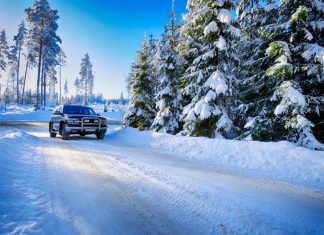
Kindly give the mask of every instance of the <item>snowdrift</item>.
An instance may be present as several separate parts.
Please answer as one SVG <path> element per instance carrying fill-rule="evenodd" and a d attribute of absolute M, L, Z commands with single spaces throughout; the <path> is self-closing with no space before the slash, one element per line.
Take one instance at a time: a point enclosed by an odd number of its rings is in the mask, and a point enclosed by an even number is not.
<path fill-rule="evenodd" d="M 108 141 L 123 143 L 127 145 L 136 146 L 144 148 L 150 148 L 175 154 L 181 158 L 188 159 L 229 171 L 254 177 L 265 177 L 269 179 L 284 181 L 284 182 L 324 189 L 324 152 L 307 149 L 302 147 L 298 147 L 291 143 L 285 141 L 277 142 L 242 141 L 218 139 L 210 139 L 202 137 L 190 137 L 176 136 L 148 131 L 141 132 L 132 128 L 126 128 L 118 131 L 110 135 Z"/>

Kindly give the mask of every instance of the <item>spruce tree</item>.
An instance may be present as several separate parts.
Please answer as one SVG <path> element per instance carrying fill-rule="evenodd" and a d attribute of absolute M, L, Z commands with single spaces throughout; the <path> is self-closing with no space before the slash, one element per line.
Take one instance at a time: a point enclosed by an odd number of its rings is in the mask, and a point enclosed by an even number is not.
<path fill-rule="evenodd" d="M 27 20 L 29 24 L 28 37 L 29 44 L 34 52 L 33 53 L 37 54 L 37 62 L 38 66 L 37 73 L 37 92 L 36 103 L 35 108 L 38 109 L 41 103 L 41 99 L 40 88 L 41 83 L 45 84 L 43 80 L 45 71 L 43 70 L 51 63 L 48 61 L 53 61 L 59 52 L 58 48 L 58 43 L 61 43 L 61 39 L 56 33 L 58 26 L 57 21 L 59 18 L 57 10 L 52 10 L 49 5 L 48 0 L 36 0 L 34 3 L 32 8 L 27 8 L 25 11 L 27 15 Z M 44 62 L 48 64 L 44 66 Z M 47 62 L 45 62 L 45 58 L 46 58 Z"/>
<path fill-rule="evenodd" d="M 179 86 L 181 90 L 182 99 L 181 100 L 181 106 L 185 107 L 190 104 L 195 95 L 198 91 L 198 85 L 193 81 L 197 75 L 197 72 L 192 70 L 195 67 L 192 67 L 193 62 L 198 56 L 201 50 L 202 44 L 200 36 L 203 29 L 201 23 L 200 25 L 199 16 L 201 7 L 198 3 L 199 1 L 191 0 L 193 1 L 188 1 L 187 6 L 188 13 L 185 14 L 180 24 L 179 35 L 179 44 L 177 49 L 180 56 L 184 59 L 183 66 L 184 71 L 180 78 L 180 82 Z M 185 116 L 183 113 L 181 116 L 181 121 L 182 123 Z"/>
<path fill-rule="evenodd" d="M 5 29 L 0 32 L 0 73 L 2 69 L 2 71 L 5 71 L 7 66 L 7 61 L 9 53 L 9 49 L 7 41 Z"/>
<path fill-rule="evenodd" d="M 280 85 L 276 86 L 271 101 L 275 104 L 274 113 L 274 127 L 284 127 L 279 133 L 279 138 L 289 140 L 295 142 L 299 145 L 315 149 L 324 149 L 324 145 L 317 141 L 312 132 L 315 131 L 319 140 L 324 141 L 323 131 L 324 105 L 324 67 L 323 28 L 318 28 L 324 15 L 323 3 L 319 1 L 307 0 L 299 0 L 292 1 L 286 0 L 282 0 L 279 8 L 280 16 L 278 22 L 278 26 L 272 29 L 275 41 L 272 42 L 267 50 L 267 54 L 275 59 L 274 63 L 266 72 L 266 76 L 270 79 L 275 79 L 280 81 Z"/>
<path fill-rule="evenodd" d="M 127 125 L 134 128 L 138 128 L 141 130 L 149 129 L 153 122 L 155 116 L 154 89 L 154 85 L 152 82 L 152 67 L 150 63 L 149 46 L 147 40 L 145 39 L 141 49 L 138 53 L 137 60 L 133 63 L 132 68 L 130 75 L 130 99 L 127 111 L 125 115 L 124 122 Z"/>
<path fill-rule="evenodd" d="M 267 134 L 271 132 L 277 132 L 272 127 L 272 120 L 273 112 L 269 111 L 267 107 L 271 104 L 270 98 L 273 93 L 273 89 L 277 85 L 277 81 L 266 77 L 264 74 L 274 60 L 266 54 L 266 50 L 272 41 L 272 39 L 267 28 L 275 25 L 278 18 L 278 6 L 273 1 L 245 0 L 241 0 L 237 8 L 238 18 L 241 28 L 241 37 L 238 44 L 240 64 L 235 68 L 239 82 L 237 89 L 237 96 L 238 104 L 235 111 L 234 123 L 239 128 L 241 133 L 240 138 L 259 140 L 271 140 L 272 136 Z"/>
<path fill-rule="evenodd" d="M 92 68 L 94 67 L 93 66 L 90 60 L 89 54 L 87 53 L 82 59 L 80 73 L 79 72 L 80 78 L 80 80 L 79 81 L 84 92 L 83 97 L 83 105 L 89 105 L 89 97 L 92 97 L 93 95 L 94 78 Z"/>
<path fill-rule="evenodd" d="M 230 99 L 231 101 L 233 83 L 235 79 L 231 70 L 232 56 L 233 48 L 232 41 L 237 33 L 237 29 L 233 24 L 233 20 L 230 12 L 234 6 L 234 1 L 221 1 L 204 0 L 200 1 L 191 1 L 194 7 L 194 18 L 186 19 L 199 25 L 196 29 L 190 29 L 196 31 L 193 35 L 193 41 L 200 41 L 201 47 L 198 55 L 190 66 L 190 78 L 189 86 L 194 92 L 194 96 L 191 101 L 184 109 L 185 130 L 191 135 L 196 136 L 205 136 L 213 138 L 222 135 L 228 137 L 232 135 L 232 122 L 229 117 Z"/>
<path fill-rule="evenodd" d="M 166 26 L 167 31 L 163 36 L 163 40 L 166 41 L 166 45 L 164 47 L 164 52 L 162 57 L 159 62 L 159 71 L 158 76 L 160 83 L 160 89 L 157 95 L 157 107 L 158 111 L 153 123 L 152 129 L 164 133 L 168 133 L 175 134 L 180 129 L 179 122 L 179 118 L 181 109 L 179 100 L 180 96 L 178 87 L 178 80 L 180 76 L 181 70 L 180 59 L 178 54 L 176 50 L 177 44 L 177 38 L 178 36 L 176 22 L 176 16 L 174 10 L 174 1 L 173 3 L 170 25 Z"/>
<path fill-rule="evenodd" d="M 20 96 L 19 86 L 20 72 L 20 68 L 21 56 L 26 37 L 27 31 L 24 21 L 18 26 L 18 31 L 17 35 L 14 36 L 14 44 L 11 48 L 10 53 L 10 60 L 15 64 L 17 72 L 16 73 L 16 94 L 17 102 L 19 102 Z"/>

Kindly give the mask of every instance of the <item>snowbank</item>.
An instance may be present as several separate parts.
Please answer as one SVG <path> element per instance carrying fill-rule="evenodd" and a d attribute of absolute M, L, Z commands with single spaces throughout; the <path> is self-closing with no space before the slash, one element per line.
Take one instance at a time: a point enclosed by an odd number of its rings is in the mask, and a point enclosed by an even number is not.
<path fill-rule="evenodd" d="M 178 155 L 178 157 L 188 159 L 230 171 L 234 173 L 238 173 L 254 177 L 267 177 L 265 178 L 276 180 L 324 189 L 324 151 L 316 151 L 300 147 L 297 147 L 293 144 L 285 141 L 277 142 L 271 142 L 241 141 L 217 139 L 210 139 L 202 137 L 191 137 L 175 136 L 148 131 L 140 132 L 135 129 L 128 128 L 116 132 L 110 135 L 109 141 L 123 143 L 127 145 L 136 146 L 143 148 L 150 148 L 164 151 Z"/>
<path fill-rule="evenodd" d="M 0 234 L 40 234 L 47 228 L 47 222 L 50 218 L 48 213 L 50 209 L 49 200 L 46 183 L 47 179 L 44 159 L 38 152 L 39 138 L 29 135 L 24 132 L 0 129 L 0 186 L 0 213 L 1 217 L 0 222 Z"/>

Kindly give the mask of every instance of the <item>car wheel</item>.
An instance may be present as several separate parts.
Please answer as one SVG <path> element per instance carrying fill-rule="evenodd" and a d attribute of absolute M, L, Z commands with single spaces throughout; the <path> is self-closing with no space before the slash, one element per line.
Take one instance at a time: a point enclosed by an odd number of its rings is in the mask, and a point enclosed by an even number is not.
<path fill-rule="evenodd" d="M 97 138 L 98 139 L 102 139 L 100 140 L 104 139 L 105 135 L 105 132 L 101 132 L 96 134 Z"/>
<path fill-rule="evenodd" d="M 50 122 L 49 129 L 50 137 L 53 138 L 55 138 L 57 134 L 53 132 L 52 131 L 52 125 Z"/>
<path fill-rule="evenodd" d="M 70 136 L 69 135 L 69 134 L 66 130 L 66 126 L 64 123 L 62 126 L 62 139 L 64 140 L 68 140 Z"/>

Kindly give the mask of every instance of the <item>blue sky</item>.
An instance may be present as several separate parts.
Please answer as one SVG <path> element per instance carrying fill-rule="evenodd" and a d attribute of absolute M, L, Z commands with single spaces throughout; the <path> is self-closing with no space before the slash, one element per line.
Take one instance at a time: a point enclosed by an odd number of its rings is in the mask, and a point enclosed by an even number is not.
<path fill-rule="evenodd" d="M 49 0 L 51 7 L 58 10 L 60 18 L 58 22 L 59 26 L 58 34 L 63 40 L 62 46 L 67 55 L 67 66 L 63 70 L 63 79 L 68 79 L 70 90 L 69 94 L 74 94 L 73 82 L 80 70 L 80 62 L 81 58 L 85 53 L 89 53 L 94 66 L 95 84 L 95 92 L 102 92 L 106 98 L 120 97 L 120 91 L 125 91 L 125 80 L 130 69 L 130 66 L 134 59 L 145 34 L 153 33 L 155 37 L 159 37 L 164 29 L 164 25 L 169 22 L 169 13 L 171 9 L 171 0 L 77 0 Z M 24 8 L 32 6 L 34 0 L 0 0 L 0 29 L 6 29 L 10 42 L 17 29 L 17 25 L 25 18 Z M 175 8 L 180 19 L 182 14 L 186 12 L 186 0 L 176 0 Z M 34 72 L 32 72 L 27 86 L 34 89 L 35 79 Z M 6 84 L 7 75 L 3 74 L 0 80 L 0 84 Z"/>

